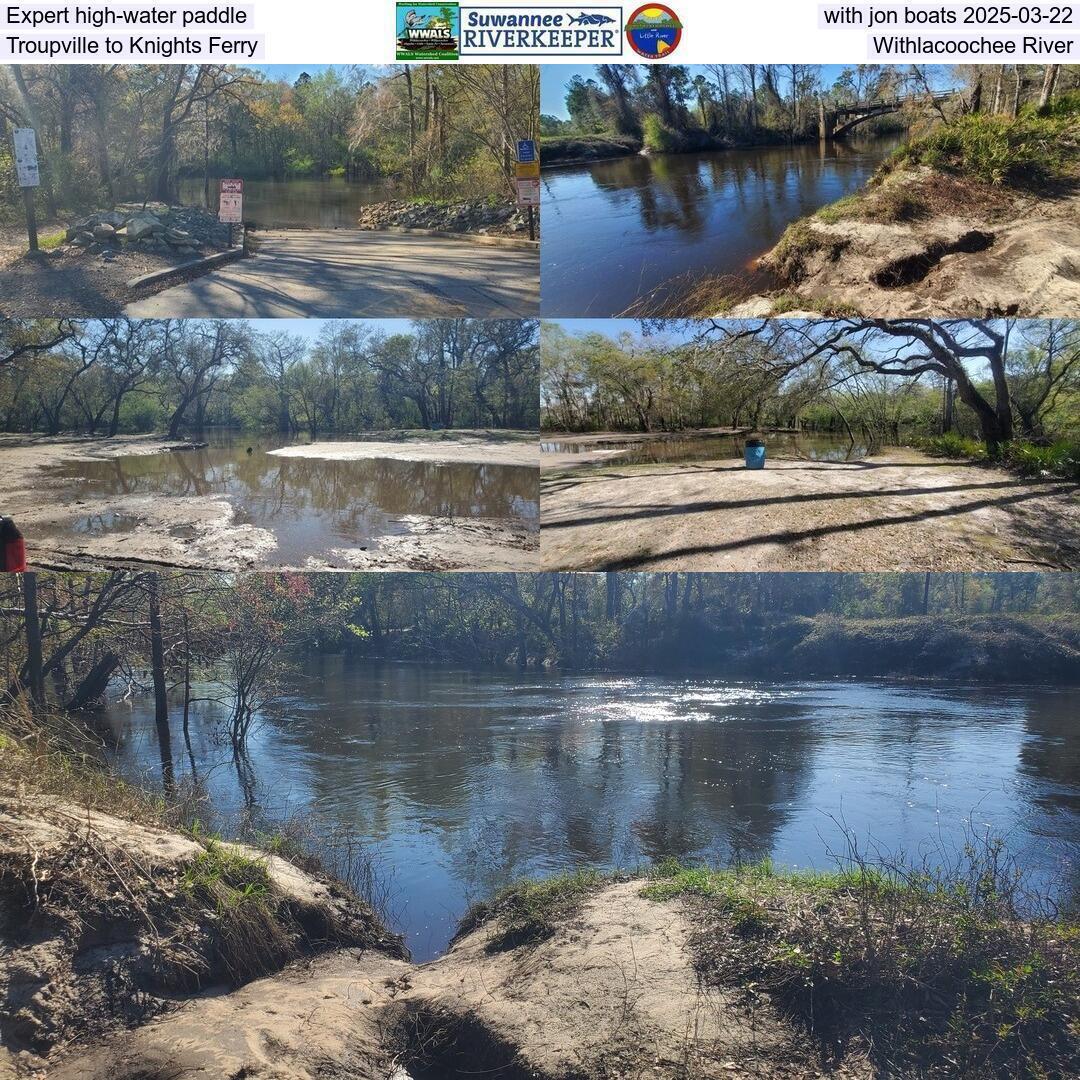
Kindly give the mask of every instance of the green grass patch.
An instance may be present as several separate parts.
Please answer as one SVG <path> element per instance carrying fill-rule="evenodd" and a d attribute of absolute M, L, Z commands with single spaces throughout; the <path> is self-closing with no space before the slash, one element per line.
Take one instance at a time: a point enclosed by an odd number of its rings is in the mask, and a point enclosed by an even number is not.
<path fill-rule="evenodd" d="M 1080 481 L 1080 444 L 1072 440 L 1064 439 L 1045 444 L 1016 439 L 1002 446 L 998 460 L 1002 464 L 1025 476 L 1038 476 L 1047 475 Z M 978 462 L 991 460 L 989 452 L 984 442 L 954 433 L 917 440 L 916 446 L 932 456 L 960 458 Z"/>
<path fill-rule="evenodd" d="M 50 251 L 58 248 L 66 241 L 66 230 L 59 230 L 54 232 L 39 234 L 38 241 L 39 249 L 45 251 Z"/>
<path fill-rule="evenodd" d="M 1080 482 L 1080 443 L 1069 440 L 1060 440 L 1044 445 L 1015 440 L 1004 449 L 1005 463 L 1025 476 L 1053 475 Z"/>
<path fill-rule="evenodd" d="M 932 456 L 960 458 L 979 461 L 988 460 L 989 455 L 985 443 L 975 439 L 950 432 L 942 435 L 931 437 L 917 441 L 918 448 Z"/>
<path fill-rule="evenodd" d="M 981 114 L 970 114 L 955 118 L 899 149 L 887 165 L 886 170 L 908 165 L 922 165 L 972 178 L 994 185 L 1030 186 L 1075 177 L 1080 159 L 1080 92 L 1062 94 L 1044 113 L 1026 109 L 1017 119 Z"/>
<path fill-rule="evenodd" d="M 737 989 L 765 992 L 820 1043 L 823 1052 L 842 1057 L 846 1049 L 869 1054 L 884 1075 L 1041 1078 L 1072 1075 L 1080 1054 L 1080 931 L 1075 920 L 1055 914 L 1035 917 L 1020 913 L 1021 878 L 997 841 L 970 842 L 948 872 L 907 865 L 881 866 L 853 863 L 833 872 L 781 871 L 766 862 L 720 869 L 664 864 L 651 872 L 641 894 L 657 902 L 683 901 L 693 907 L 693 952 L 698 972 L 711 981 Z"/>
<path fill-rule="evenodd" d="M 559 926 L 576 913 L 587 896 L 612 880 L 611 876 L 592 870 L 580 870 L 542 880 L 521 882 L 501 891 L 491 900 L 473 905 L 461 920 L 455 935 L 456 940 L 493 921 L 497 923 L 496 934 L 488 947 L 493 951 L 503 951 L 525 945 L 534 945 L 551 937 Z"/>
<path fill-rule="evenodd" d="M 826 236 L 812 227 L 811 219 L 802 219 L 788 226 L 768 257 L 768 265 L 787 283 L 796 284 L 806 276 L 808 260 L 822 253 L 828 261 L 835 261 L 846 247 L 846 241 Z"/>
<path fill-rule="evenodd" d="M 216 841 L 207 842 L 204 850 L 185 869 L 181 879 L 181 888 L 190 896 L 210 904 L 221 914 L 248 904 L 266 904 L 270 898 L 271 880 L 265 863 L 243 855 Z"/>
<path fill-rule="evenodd" d="M 853 317 L 860 314 L 857 308 L 853 305 L 827 297 L 819 298 L 803 296 L 794 292 L 784 291 L 770 298 L 772 303 L 772 315 L 776 316 L 795 311 L 808 311 L 832 317 Z"/>
<path fill-rule="evenodd" d="M 864 196 L 857 191 L 819 209 L 814 215 L 816 219 L 829 224 L 852 218 L 859 217 L 865 200 Z"/>

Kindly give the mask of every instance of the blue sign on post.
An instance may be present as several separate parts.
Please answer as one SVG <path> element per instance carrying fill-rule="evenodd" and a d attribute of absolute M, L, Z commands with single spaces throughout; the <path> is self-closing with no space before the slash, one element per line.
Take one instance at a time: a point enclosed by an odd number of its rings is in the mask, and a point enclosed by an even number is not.
<path fill-rule="evenodd" d="M 521 163 L 531 163 L 537 161 L 536 141 L 531 139 L 523 139 L 517 141 L 517 160 Z"/>

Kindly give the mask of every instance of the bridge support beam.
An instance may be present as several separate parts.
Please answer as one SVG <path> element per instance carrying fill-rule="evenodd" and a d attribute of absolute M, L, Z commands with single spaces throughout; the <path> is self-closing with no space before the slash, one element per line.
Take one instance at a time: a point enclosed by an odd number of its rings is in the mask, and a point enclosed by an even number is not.
<path fill-rule="evenodd" d="M 835 125 L 835 115 L 831 112 L 826 111 L 823 103 L 819 98 L 819 139 L 826 142 L 832 138 Z"/>

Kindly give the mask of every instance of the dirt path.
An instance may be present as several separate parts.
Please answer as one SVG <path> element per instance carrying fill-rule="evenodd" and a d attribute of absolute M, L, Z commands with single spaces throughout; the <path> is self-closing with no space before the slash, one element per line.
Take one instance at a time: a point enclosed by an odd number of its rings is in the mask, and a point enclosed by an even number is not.
<path fill-rule="evenodd" d="M 256 234 L 256 255 L 128 305 L 124 312 L 134 317 L 262 318 L 470 317 L 491 318 L 534 317 L 539 313 L 539 253 L 479 246 L 465 240 L 352 230 L 275 230 Z"/>
<path fill-rule="evenodd" d="M 273 561 L 277 540 L 270 530 L 244 522 L 225 494 L 159 495 L 138 492 L 69 498 L 69 481 L 50 476 L 50 468 L 67 463 L 192 449 L 192 443 L 151 436 L 121 436 L 109 439 L 0 436 L 0 476 L 4 476 L 0 513 L 12 516 L 26 538 L 30 564 L 39 569 L 89 570 L 107 566 L 164 566 L 205 570 L 290 569 Z M 528 571 L 538 569 L 538 539 L 535 522 L 451 518 L 405 515 L 394 518 L 400 532 L 378 538 L 377 546 L 363 542 L 313 553 L 296 569 L 329 570 Z M 504 441 L 463 440 L 457 449 L 440 439 L 415 443 L 417 457 L 408 457 L 412 442 L 316 444 L 326 449 L 300 456 L 339 458 L 398 457 L 403 460 L 472 462 L 479 456 L 470 446 L 484 447 L 482 461 L 517 464 L 535 464 L 536 450 L 532 435 Z"/>
<path fill-rule="evenodd" d="M 1080 504 L 1077 485 L 1058 480 L 1024 480 L 998 469 L 933 458 L 903 448 L 850 464 L 778 459 L 762 471 L 748 471 L 736 460 L 545 473 L 541 485 L 541 563 L 544 570 L 650 569 L 655 570 L 782 571 L 1023 570 L 1080 568 Z"/>
<path fill-rule="evenodd" d="M 753 1015 L 735 1000 L 735 994 L 706 986 L 697 979 L 688 945 L 691 929 L 681 909 L 642 898 L 640 880 L 607 886 L 586 901 L 580 913 L 558 926 L 553 936 L 539 943 L 506 950 L 499 942 L 499 926 L 492 923 L 460 941 L 440 960 L 419 969 L 400 999 L 417 1028 L 438 1047 L 438 1031 L 471 1031 L 476 1043 L 502 1048 L 503 1060 L 515 1062 L 514 1077 L 652 1077 L 656 1078 L 805 1077 L 818 1074 L 811 1057 L 791 1028 L 765 1003 Z M 489 1065 L 500 1063 L 495 1050 Z"/>

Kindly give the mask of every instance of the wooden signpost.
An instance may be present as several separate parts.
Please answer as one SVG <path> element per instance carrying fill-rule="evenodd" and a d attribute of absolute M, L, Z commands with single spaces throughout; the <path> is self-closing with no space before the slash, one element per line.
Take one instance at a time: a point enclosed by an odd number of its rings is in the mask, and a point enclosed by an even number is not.
<path fill-rule="evenodd" d="M 15 128 L 13 134 L 14 154 L 18 184 L 22 191 L 25 208 L 29 248 L 30 252 L 37 252 L 39 248 L 34 198 L 35 189 L 40 186 L 40 173 L 38 159 L 36 134 L 33 128 Z"/>

